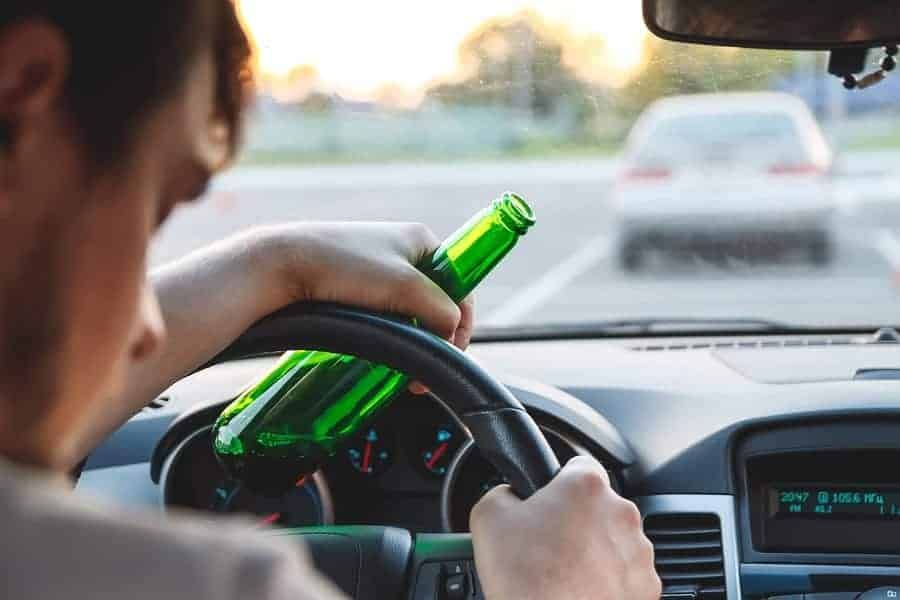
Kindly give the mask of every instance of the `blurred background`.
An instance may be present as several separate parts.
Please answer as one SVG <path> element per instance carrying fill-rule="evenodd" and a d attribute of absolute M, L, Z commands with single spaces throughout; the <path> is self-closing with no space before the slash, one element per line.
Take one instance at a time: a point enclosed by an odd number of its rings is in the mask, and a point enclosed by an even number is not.
<path fill-rule="evenodd" d="M 240 0 L 241 16 L 255 39 L 260 85 L 243 154 L 235 167 L 219 179 L 204 203 L 180 210 L 153 246 L 151 264 L 159 264 L 244 227 L 287 220 L 417 220 L 445 235 L 507 188 L 524 194 L 538 210 L 538 225 L 480 295 L 482 323 L 501 325 L 639 317 L 754 317 L 812 324 L 896 322 L 899 311 L 895 273 L 900 267 L 900 181 L 893 172 L 900 154 L 900 76 L 890 77 L 869 90 L 848 92 L 825 70 L 827 55 L 680 45 L 651 38 L 642 23 L 640 1 L 590 2 L 579 0 L 461 0 L 451 3 L 337 0 L 313 4 L 278 0 Z M 656 101 L 686 95 L 675 103 Z"/>

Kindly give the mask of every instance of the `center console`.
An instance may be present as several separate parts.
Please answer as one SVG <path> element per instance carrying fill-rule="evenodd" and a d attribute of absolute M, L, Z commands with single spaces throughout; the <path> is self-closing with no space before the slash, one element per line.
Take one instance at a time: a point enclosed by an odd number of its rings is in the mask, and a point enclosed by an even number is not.
<path fill-rule="evenodd" d="M 865 591 L 876 589 L 885 594 L 900 593 L 900 557 L 900 420 L 847 418 L 842 420 L 786 423 L 767 426 L 743 435 L 734 446 L 738 492 L 738 519 L 742 585 L 745 598 L 780 598 L 813 600 L 828 592 L 828 600 L 853 600 Z"/>

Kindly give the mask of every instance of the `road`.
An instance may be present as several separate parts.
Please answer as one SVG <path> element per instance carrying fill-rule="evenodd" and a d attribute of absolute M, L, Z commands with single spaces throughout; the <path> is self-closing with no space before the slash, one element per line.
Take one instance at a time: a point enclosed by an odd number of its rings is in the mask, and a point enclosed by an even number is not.
<path fill-rule="evenodd" d="M 900 322 L 900 182 L 875 160 L 851 156 L 849 176 L 839 179 L 839 206 L 835 226 L 838 253 L 832 266 L 816 270 L 798 261 L 765 265 L 749 265 L 733 261 L 724 265 L 663 261 L 636 275 L 625 274 L 617 267 L 607 205 L 615 165 L 608 160 L 440 165 L 346 166 L 241 170 L 225 175 L 202 202 L 180 209 L 162 231 L 150 254 L 154 266 L 248 226 L 292 220 L 397 220 L 425 222 L 442 237 L 505 189 L 518 191 L 533 203 L 539 222 L 478 292 L 479 323 L 502 325 L 645 317 L 755 317 L 810 324 L 879 324 Z"/>

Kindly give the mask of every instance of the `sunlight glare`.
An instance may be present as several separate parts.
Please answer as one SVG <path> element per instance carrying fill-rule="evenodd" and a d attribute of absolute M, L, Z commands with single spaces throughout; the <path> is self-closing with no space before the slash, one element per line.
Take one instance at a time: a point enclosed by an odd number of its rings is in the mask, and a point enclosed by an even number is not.
<path fill-rule="evenodd" d="M 320 76 L 323 87 L 351 96 L 369 97 L 389 83 L 410 90 L 420 89 L 435 80 L 452 75 L 457 67 L 457 48 L 466 35 L 490 17 L 513 15 L 523 10 L 532 10 L 556 24 L 562 25 L 579 35 L 598 35 L 603 38 L 607 55 L 603 68 L 618 71 L 619 77 L 639 65 L 644 31 L 640 13 L 640 2 L 600 2 L 584 0 L 458 0 L 452 3 L 435 3 L 418 0 L 396 0 L 374 3 L 357 0 L 335 0 L 314 4 L 283 0 L 240 0 L 240 8 L 256 42 L 261 71 L 270 77 L 283 78 L 296 66 L 312 65 Z M 600 68 L 586 71 L 596 75 Z"/>

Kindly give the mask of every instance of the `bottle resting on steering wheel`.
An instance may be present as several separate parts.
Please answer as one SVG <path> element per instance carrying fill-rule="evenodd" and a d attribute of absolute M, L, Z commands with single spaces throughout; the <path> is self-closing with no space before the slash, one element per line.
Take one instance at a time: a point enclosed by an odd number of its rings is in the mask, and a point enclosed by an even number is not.
<path fill-rule="evenodd" d="M 409 377 L 385 366 L 347 355 L 311 350 L 293 350 L 285 353 L 270 372 L 244 392 L 223 411 L 213 427 L 213 445 L 217 458 L 231 477 L 251 489 L 265 493 L 279 493 L 290 488 L 301 475 L 312 472 L 407 387 Z M 504 257 L 535 222 L 533 211 L 520 196 L 507 192 L 480 211 L 416 266 L 456 301 L 464 299 Z"/>

